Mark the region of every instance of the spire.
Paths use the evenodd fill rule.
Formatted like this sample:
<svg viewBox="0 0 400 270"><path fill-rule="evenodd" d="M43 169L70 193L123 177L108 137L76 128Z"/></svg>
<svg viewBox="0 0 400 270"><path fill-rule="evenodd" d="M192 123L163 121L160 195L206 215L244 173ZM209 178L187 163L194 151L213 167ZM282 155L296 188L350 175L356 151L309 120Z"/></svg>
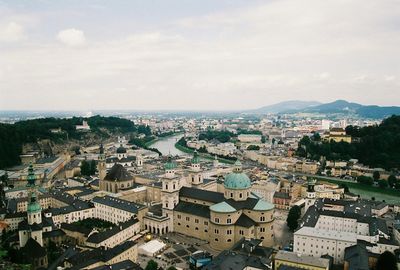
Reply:
<svg viewBox="0 0 400 270"><path fill-rule="evenodd" d="M34 187L35 185L36 177L34 173L33 166L34 165L30 164L28 170L27 182L27 187Z"/></svg>

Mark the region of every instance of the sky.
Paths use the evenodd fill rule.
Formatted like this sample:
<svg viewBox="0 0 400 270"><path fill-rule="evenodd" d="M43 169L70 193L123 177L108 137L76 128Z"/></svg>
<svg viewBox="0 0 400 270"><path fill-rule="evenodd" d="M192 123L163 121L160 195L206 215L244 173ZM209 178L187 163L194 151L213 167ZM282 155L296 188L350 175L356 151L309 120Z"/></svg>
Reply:
<svg viewBox="0 0 400 270"><path fill-rule="evenodd" d="M150 0L134 1L36 0L0 1L0 110L240 110L256 108L287 100L312 100L327 102L342 99L363 104L400 105L400 0L266 0L262 1L242 0Z"/></svg>

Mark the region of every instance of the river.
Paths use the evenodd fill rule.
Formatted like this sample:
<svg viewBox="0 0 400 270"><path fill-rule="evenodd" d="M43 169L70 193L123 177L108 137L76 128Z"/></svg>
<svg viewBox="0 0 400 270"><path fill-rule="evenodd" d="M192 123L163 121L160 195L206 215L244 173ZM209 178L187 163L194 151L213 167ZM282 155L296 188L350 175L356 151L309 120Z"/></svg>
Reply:
<svg viewBox="0 0 400 270"><path fill-rule="evenodd" d="M179 135L175 135L170 137L161 138L155 142L156 143L150 145L149 147L154 148L156 148L165 156L169 154L174 155L172 156L179 155L187 155L187 154L175 148L175 143L184 135L180 134Z"/></svg>

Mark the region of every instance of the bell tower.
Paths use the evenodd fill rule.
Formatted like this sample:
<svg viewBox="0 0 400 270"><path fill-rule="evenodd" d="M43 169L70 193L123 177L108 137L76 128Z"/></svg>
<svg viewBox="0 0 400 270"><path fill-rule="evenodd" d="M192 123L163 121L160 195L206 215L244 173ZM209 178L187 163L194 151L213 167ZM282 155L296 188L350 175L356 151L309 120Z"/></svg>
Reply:
<svg viewBox="0 0 400 270"><path fill-rule="evenodd" d="M201 171L200 160L200 159L196 150L195 150L193 154L193 158L191 160L191 171L188 176L189 177L189 181L188 182L192 184L190 185L199 185L203 183L203 175Z"/></svg>
<svg viewBox="0 0 400 270"><path fill-rule="evenodd" d="M105 156L103 144L101 144L99 150L98 163L98 167L99 177L100 181L104 180L104 179L106 175L106 167Z"/></svg>
<svg viewBox="0 0 400 270"><path fill-rule="evenodd" d="M305 206L305 211L307 211L307 210L310 206L314 205L314 204L316 200L316 195L315 188L316 180L312 178L310 178L308 179L307 188L307 194Z"/></svg>
<svg viewBox="0 0 400 270"><path fill-rule="evenodd" d="M165 175L162 180L162 194L161 192L162 210L163 216L170 217L170 222L168 226L169 227L169 231L173 231L173 210L179 202L179 197L180 183L179 178L175 176L175 170L176 166L175 161L174 163L169 155L167 163L164 165L165 171Z"/></svg>

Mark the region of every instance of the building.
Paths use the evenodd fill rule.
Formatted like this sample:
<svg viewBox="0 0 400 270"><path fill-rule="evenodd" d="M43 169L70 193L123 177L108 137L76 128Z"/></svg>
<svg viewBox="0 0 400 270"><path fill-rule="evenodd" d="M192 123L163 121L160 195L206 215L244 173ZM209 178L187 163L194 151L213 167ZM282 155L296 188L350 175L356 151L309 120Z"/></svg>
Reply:
<svg viewBox="0 0 400 270"><path fill-rule="evenodd" d="M249 178L242 171L240 162L236 162L234 171L226 176L224 183L224 192L222 193L185 187L179 188L175 187L175 196L177 204L170 210L169 215L173 214L173 226L174 230L184 234L209 241L211 247L218 250L229 249L242 238L254 238L262 240L263 246L271 246L274 242L273 230L272 229L274 207L272 204L258 198L250 192L251 182Z"/></svg>
<svg viewBox="0 0 400 270"><path fill-rule="evenodd" d="M399 248L399 244L389 230L385 220L372 215L372 207L367 203L341 200L337 201L328 199L317 199L313 205L309 206L301 222L300 227L294 234L294 252L309 256L318 257L325 255L331 256L336 264L340 264L344 262L346 248L353 246L360 242L366 243L368 251L379 255L385 251L389 251L393 252ZM310 194L314 193L310 190Z"/></svg>
<svg viewBox="0 0 400 270"><path fill-rule="evenodd" d="M238 139L240 142L247 143L261 143L262 137L261 135L257 134L240 134L238 135Z"/></svg>
<svg viewBox="0 0 400 270"><path fill-rule="evenodd" d="M275 256L274 261L274 270L282 269L282 265L296 268L300 269L311 270L329 270L330 266L330 260L326 258L317 258L310 256L299 254L293 252L285 251L280 250Z"/></svg>

